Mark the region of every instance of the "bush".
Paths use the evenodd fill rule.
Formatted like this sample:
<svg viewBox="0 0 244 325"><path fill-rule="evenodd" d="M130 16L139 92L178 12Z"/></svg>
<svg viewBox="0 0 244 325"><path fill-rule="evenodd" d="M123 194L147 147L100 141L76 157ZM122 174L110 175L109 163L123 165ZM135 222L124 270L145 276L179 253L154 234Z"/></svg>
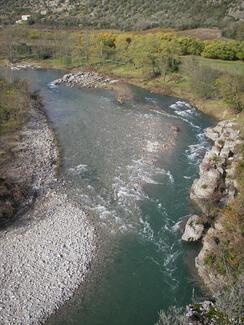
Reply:
<svg viewBox="0 0 244 325"><path fill-rule="evenodd" d="M187 317L185 316L183 308L178 308L174 306L172 307L170 307L167 312L163 311L160 311L159 317L159 321L154 325L188 325L189 323L189 321Z"/></svg>
<svg viewBox="0 0 244 325"><path fill-rule="evenodd" d="M218 78L220 74L218 71L208 67L200 65L193 57L192 59L187 61L184 66L183 69L185 69L185 73L189 76L191 88L193 93L194 93L198 96L208 99L211 98L215 98L218 94L216 85L216 81Z"/></svg>
<svg viewBox="0 0 244 325"><path fill-rule="evenodd" d="M26 82L19 81L9 84L4 80L0 80L0 127L1 133L10 130L17 128L21 126L25 120L26 114L29 108L30 98Z"/></svg>
<svg viewBox="0 0 244 325"><path fill-rule="evenodd" d="M205 58L217 59L228 60L234 60L241 59L243 58L242 49L243 45L242 42L232 41L227 41L220 40L216 41L206 42L205 47L202 54Z"/></svg>
<svg viewBox="0 0 244 325"><path fill-rule="evenodd" d="M229 38L239 39L240 40L244 40L244 23L243 21L239 21L237 22L231 22L226 26L222 26L221 31L222 32L222 36Z"/></svg>
<svg viewBox="0 0 244 325"><path fill-rule="evenodd" d="M243 110L244 106L244 104L242 98L242 93L244 86L244 79L236 75L224 74L217 79L216 84L220 95L224 100L230 107L232 109L237 113L239 113Z"/></svg>
<svg viewBox="0 0 244 325"><path fill-rule="evenodd" d="M243 278L240 278L232 287L226 290L216 293L213 299L214 303L207 311L202 307L204 303L199 303L195 302L192 306L194 311L192 316L186 316L186 310L183 308L171 307L166 311L160 311L159 317L159 321L154 325L187 325L191 324L202 325L207 325L211 324L218 325L239 325L243 324L244 319L243 315L244 303L244 291Z"/></svg>
<svg viewBox="0 0 244 325"><path fill-rule="evenodd" d="M194 39L189 37L183 37L185 38L180 38L176 39L176 43L178 46L180 50L180 55L201 55L202 51L204 50L204 46L205 46L203 42L199 40Z"/></svg>

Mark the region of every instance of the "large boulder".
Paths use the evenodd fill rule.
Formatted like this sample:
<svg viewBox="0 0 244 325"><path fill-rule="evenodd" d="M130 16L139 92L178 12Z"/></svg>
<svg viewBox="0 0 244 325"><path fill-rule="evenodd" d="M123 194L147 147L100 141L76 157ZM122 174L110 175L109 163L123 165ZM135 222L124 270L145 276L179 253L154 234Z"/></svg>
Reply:
<svg viewBox="0 0 244 325"><path fill-rule="evenodd" d="M203 234L204 230L204 226L203 221L201 217L197 215L192 215L188 220L185 227L185 230L182 236L182 240L187 242L196 241L200 240Z"/></svg>
<svg viewBox="0 0 244 325"><path fill-rule="evenodd" d="M219 134L215 128L206 128L205 131L205 135L210 139L215 142L219 137Z"/></svg>
<svg viewBox="0 0 244 325"><path fill-rule="evenodd" d="M193 183L191 190L190 197L193 200L206 200L211 199L213 195L218 187L220 179L220 172L216 169L211 169L202 174L200 178L195 180Z"/></svg>

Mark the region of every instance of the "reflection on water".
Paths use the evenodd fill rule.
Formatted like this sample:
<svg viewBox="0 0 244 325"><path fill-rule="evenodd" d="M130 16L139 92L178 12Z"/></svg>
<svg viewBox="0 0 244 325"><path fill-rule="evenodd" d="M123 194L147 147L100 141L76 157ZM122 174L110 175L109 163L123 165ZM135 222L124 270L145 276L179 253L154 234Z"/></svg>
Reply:
<svg viewBox="0 0 244 325"><path fill-rule="evenodd" d="M197 171L197 166L208 145L202 130L212 122L188 104L173 98L154 95L132 86L133 100L123 105L118 105L112 92L103 90L67 88L63 86L56 88L47 85L62 73L53 71L37 71L29 70L16 72L19 77L28 79L33 87L41 90L46 110L56 132L62 151L62 175L65 181L66 191L68 195L78 202L104 231L113 236L114 243L109 261L99 281L93 286L94 290L84 299L77 296L58 314L50 319L49 324L69 324L94 325L98 324L143 325L153 324L157 319L158 311L172 304L184 304L190 301L193 286L183 257L192 249L182 244L174 226L184 216L192 212L188 197L188 190Z"/></svg>

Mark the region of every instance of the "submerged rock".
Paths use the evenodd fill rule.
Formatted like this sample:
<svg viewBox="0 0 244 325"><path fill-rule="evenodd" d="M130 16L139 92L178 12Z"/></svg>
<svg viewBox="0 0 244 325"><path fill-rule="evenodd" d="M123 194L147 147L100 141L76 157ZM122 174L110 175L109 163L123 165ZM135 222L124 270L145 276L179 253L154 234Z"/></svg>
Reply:
<svg viewBox="0 0 244 325"><path fill-rule="evenodd" d="M197 215L194 215L190 217L187 222L185 228L182 238L183 241L191 242L192 241L196 241L200 240L203 234L204 230L204 226L203 221L201 217Z"/></svg>

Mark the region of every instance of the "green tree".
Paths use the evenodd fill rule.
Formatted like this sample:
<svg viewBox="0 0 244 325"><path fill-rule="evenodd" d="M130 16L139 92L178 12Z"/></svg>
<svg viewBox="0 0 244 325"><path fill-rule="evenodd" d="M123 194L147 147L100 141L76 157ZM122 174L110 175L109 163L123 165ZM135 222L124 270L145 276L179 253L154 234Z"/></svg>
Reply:
<svg viewBox="0 0 244 325"><path fill-rule="evenodd" d="M244 79L235 75L225 74L218 78L216 82L218 89L219 93L226 103L233 109L238 113L242 111L244 107L244 104L242 98L242 93L244 89Z"/></svg>

